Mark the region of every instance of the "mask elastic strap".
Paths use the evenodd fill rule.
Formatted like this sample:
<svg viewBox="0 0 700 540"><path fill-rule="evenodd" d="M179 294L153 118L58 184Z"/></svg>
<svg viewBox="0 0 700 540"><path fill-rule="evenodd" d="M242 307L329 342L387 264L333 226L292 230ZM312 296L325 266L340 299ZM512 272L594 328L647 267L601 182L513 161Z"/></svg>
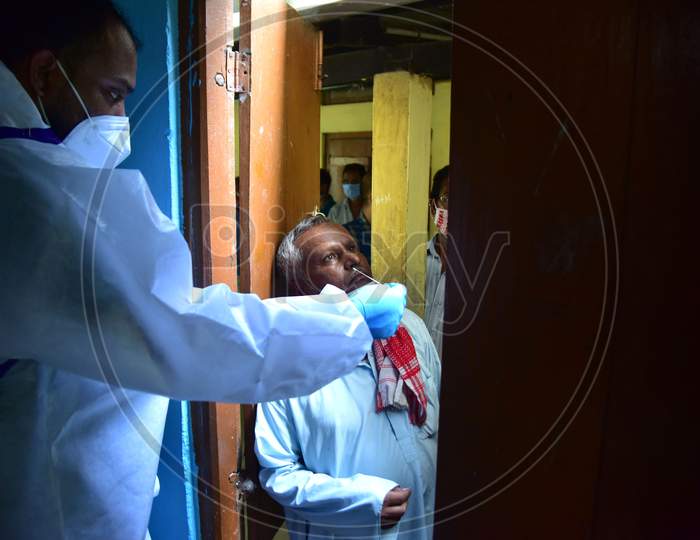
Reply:
<svg viewBox="0 0 700 540"><path fill-rule="evenodd" d="M56 63L60 70L73 92L90 122L92 123L92 119L89 113L87 108L74 85L71 80L68 76L65 70L60 61L56 58Z"/></svg>
<svg viewBox="0 0 700 540"><path fill-rule="evenodd" d="M41 98L41 96L37 95L38 103L38 108L42 117L42 119L50 128L50 124L44 107Z"/></svg>

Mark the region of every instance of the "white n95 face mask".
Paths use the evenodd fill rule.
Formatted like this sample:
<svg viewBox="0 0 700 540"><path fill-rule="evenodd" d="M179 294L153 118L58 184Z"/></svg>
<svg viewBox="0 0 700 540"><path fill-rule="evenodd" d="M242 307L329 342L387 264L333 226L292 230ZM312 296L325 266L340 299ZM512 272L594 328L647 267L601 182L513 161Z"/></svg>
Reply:
<svg viewBox="0 0 700 540"><path fill-rule="evenodd" d="M80 155L90 167L110 169L115 167L130 155L130 130L129 119L125 117L102 115L88 118L77 125L64 140L63 144Z"/></svg>
<svg viewBox="0 0 700 540"><path fill-rule="evenodd" d="M124 116L103 115L91 117L81 97L59 61L57 59L57 64L85 113L87 118L74 127L63 141L63 145L80 155L90 167L109 169L116 167L130 155L130 126L128 117Z"/></svg>

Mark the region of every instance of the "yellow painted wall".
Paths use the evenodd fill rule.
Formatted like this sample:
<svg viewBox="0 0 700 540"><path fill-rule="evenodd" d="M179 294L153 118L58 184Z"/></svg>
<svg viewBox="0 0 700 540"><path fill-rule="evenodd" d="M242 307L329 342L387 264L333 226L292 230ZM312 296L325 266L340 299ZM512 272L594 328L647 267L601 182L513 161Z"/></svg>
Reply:
<svg viewBox="0 0 700 540"><path fill-rule="evenodd" d="M422 316L425 281L425 247L427 227L427 208L430 165L432 98L432 80L403 71L379 74L374 78L374 95L372 157L372 270L379 281L393 281L404 283L408 290L408 307Z"/></svg>
<svg viewBox="0 0 700 540"><path fill-rule="evenodd" d="M450 101L451 87L451 81L435 82L434 93L432 100L432 119L431 123L432 131L431 158L431 179L435 172L448 163L449 159ZM321 106L321 143L320 166L323 166L325 149L323 145L323 133L332 133L366 131L372 131L372 102L367 102L336 105Z"/></svg>
<svg viewBox="0 0 700 540"><path fill-rule="evenodd" d="M451 81L440 81L435 84L432 106L432 123L431 164L431 180L436 171L449 163L450 118L451 88Z"/></svg>
<svg viewBox="0 0 700 540"><path fill-rule="evenodd" d="M372 102L357 103L321 106L321 133L320 166L323 166L325 152L323 134L328 133L372 131ZM435 84L434 93L432 101L432 111L431 178L438 169L449 163L450 99L451 81L440 81ZM235 152L238 159L238 135L239 101L235 102L235 121L236 129ZM236 175L239 175L239 159L235 160Z"/></svg>
<svg viewBox="0 0 700 540"><path fill-rule="evenodd" d="M320 166L323 167L324 161L325 148L324 133L357 132L368 131L372 131L372 102L363 102L361 103L355 103L321 106L321 136L320 159Z"/></svg>

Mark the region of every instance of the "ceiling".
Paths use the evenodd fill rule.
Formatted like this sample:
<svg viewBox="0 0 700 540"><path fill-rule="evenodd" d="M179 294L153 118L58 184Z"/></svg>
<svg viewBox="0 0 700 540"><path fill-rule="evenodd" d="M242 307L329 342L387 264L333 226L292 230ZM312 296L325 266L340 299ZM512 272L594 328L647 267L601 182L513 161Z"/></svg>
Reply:
<svg viewBox="0 0 700 540"><path fill-rule="evenodd" d="M450 78L451 68L451 28L452 0L426 0L409 2L339 2L303 14L324 32L324 90L342 90L348 87L362 89L372 85L373 74L390 71L404 70L427 75L437 80Z"/></svg>
<svg viewBox="0 0 700 540"><path fill-rule="evenodd" d="M335 54L379 47L389 47L409 43L422 43L438 41L450 41L452 0L422 0L424 1L374 2L370 3L350 1L343 1L313 10L303 11L304 15L324 32L324 54Z"/></svg>
<svg viewBox="0 0 700 540"><path fill-rule="evenodd" d="M373 76L378 73L400 70L404 70L429 76L435 80L449 79L451 74L451 25L453 0L338 0L286 0L307 20L323 31L324 62L324 103L371 99L371 91Z"/></svg>

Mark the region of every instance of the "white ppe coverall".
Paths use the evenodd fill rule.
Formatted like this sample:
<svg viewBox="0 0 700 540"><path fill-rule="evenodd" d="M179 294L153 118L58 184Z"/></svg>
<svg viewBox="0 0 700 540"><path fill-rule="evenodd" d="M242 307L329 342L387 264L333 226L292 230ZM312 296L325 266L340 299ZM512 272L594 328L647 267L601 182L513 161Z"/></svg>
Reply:
<svg viewBox="0 0 700 540"><path fill-rule="evenodd" d="M337 288L315 297L262 300L255 295L233 294L225 285L211 286L193 296L190 251L176 226L159 211L141 173L131 170L102 170L86 167L80 156L57 142L41 142L46 128L35 106L12 73L0 63L0 379L0 538L84 539L88 538L141 540L146 536L168 398L189 400L257 402L308 394L353 369L371 345L372 336L360 313Z"/></svg>

